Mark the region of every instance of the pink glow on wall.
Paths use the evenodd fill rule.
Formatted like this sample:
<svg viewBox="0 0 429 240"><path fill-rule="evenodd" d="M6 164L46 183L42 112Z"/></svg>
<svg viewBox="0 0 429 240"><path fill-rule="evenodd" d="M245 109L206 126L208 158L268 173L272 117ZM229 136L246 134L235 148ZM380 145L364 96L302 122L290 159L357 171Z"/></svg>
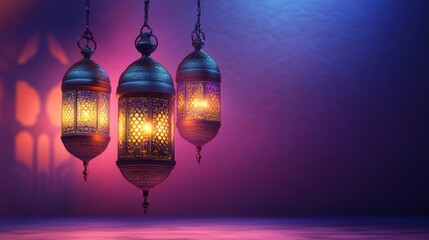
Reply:
<svg viewBox="0 0 429 240"><path fill-rule="evenodd" d="M16 84L16 120L22 124L22 125L27 127L32 126L36 123L38 117L41 109L40 97L35 88L30 85L27 81L18 80Z"/></svg>
<svg viewBox="0 0 429 240"><path fill-rule="evenodd" d="M27 131L20 131L15 137L15 155L16 159L22 163L26 168L31 169L33 168L34 146L34 140L31 134Z"/></svg>

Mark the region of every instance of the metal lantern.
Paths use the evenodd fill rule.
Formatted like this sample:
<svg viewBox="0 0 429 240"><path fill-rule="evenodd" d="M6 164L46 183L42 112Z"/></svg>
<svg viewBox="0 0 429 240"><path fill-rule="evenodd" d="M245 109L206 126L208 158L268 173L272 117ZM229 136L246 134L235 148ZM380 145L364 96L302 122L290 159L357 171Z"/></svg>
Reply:
<svg viewBox="0 0 429 240"><path fill-rule="evenodd" d="M119 100L118 121L118 158L117 165L125 179L143 191L144 200L143 207L146 214L148 206L147 198L150 189L158 185L168 177L175 165L174 152L174 100L175 90L171 76L162 65L149 56L156 49L158 42L155 36L150 33L141 33L136 41L136 48L143 56L133 63L122 73L117 90L117 96Z"/></svg>
<svg viewBox="0 0 429 240"><path fill-rule="evenodd" d="M177 88L177 125L180 135L186 140L196 146L197 154L197 162L200 163L201 159L200 151L202 146L209 142L216 136L221 125L221 111L220 90L221 76L218 65L207 53L202 50L204 44L205 36L201 29L200 20L200 1L198 1L198 20L195 29L192 33L192 40L195 50L187 56L183 60L178 67L176 76Z"/></svg>
<svg viewBox="0 0 429 240"><path fill-rule="evenodd" d="M62 104L61 139L66 149L74 156L83 161L84 169L83 174L86 182L88 175L88 167L89 161L102 153L106 148L110 140L109 132L110 122L109 114L110 110L110 98L111 88L109 78L105 71L96 63L90 58L97 47L91 32L89 30L87 21L87 29L78 42L83 58L72 66L65 74L62 83ZM86 46L81 48L80 44L80 40L86 40ZM89 14L89 4L87 0L87 17ZM90 42L94 43L94 49L89 46Z"/></svg>

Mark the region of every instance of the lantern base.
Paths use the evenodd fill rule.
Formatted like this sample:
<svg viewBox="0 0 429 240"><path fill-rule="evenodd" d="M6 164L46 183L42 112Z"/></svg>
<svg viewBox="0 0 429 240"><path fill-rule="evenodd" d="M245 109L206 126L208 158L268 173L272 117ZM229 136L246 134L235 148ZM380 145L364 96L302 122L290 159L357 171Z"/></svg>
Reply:
<svg viewBox="0 0 429 240"><path fill-rule="evenodd" d="M177 123L177 127L181 136L187 141L197 147L201 147L215 138L219 130L221 125L219 121L195 120L184 120Z"/></svg>
<svg viewBox="0 0 429 240"><path fill-rule="evenodd" d="M77 158L83 161L83 162L87 162L101 154L107 147L110 140L110 136L100 135L62 135L61 139L67 151Z"/></svg>
<svg viewBox="0 0 429 240"><path fill-rule="evenodd" d="M175 161L169 160L156 160L138 159L133 160L118 160L116 163L121 172L121 173L126 180L138 188L143 190L148 190L156 186L165 180L170 174L176 163Z"/></svg>
<svg viewBox="0 0 429 240"><path fill-rule="evenodd" d="M133 160L118 160L116 163L121 173L126 180L135 186L143 191L144 201L142 205L145 215L148 209L149 204L147 200L150 189L156 186L164 181L170 174L176 163L174 160L156 160L138 159Z"/></svg>
<svg viewBox="0 0 429 240"><path fill-rule="evenodd" d="M83 173L85 182L87 180L89 172L87 168L90 160L96 157L102 153L107 147L110 140L110 136L100 135L66 135L60 137L67 151L77 158L83 161L84 169Z"/></svg>

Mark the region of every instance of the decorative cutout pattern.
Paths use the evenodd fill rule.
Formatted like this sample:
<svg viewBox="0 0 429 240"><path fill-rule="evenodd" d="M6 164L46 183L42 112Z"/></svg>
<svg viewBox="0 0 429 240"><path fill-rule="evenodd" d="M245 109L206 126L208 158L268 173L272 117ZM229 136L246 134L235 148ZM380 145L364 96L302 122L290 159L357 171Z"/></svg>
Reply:
<svg viewBox="0 0 429 240"><path fill-rule="evenodd" d="M178 120L203 120L220 121L220 83L211 81L185 81L178 84L178 103L177 107L178 113Z"/></svg>
<svg viewBox="0 0 429 240"><path fill-rule="evenodd" d="M208 104L208 110L207 108L205 119L207 120L211 120L220 121L220 83L217 82L207 81L205 83L205 99L207 100Z"/></svg>
<svg viewBox="0 0 429 240"><path fill-rule="evenodd" d="M127 156L126 143L125 144L126 138L126 106L127 106L126 102L127 98L123 98L119 100L118 120L118 154L119 158L123 158Z"/></svg>
<svg viewBox="0 0 429 240"><path fill-rule="evenodd" d="M128 98L127 111L127 118L128 122L127 126L128 130L127 139L128 150L127 153L127 157L135 158L138 157L149 157L149 148L150 132L145 130L150 123L148 113L148 98L140 97L134 97Z"/></svg>
<svg viewBox="0 0 429 240"><path fill-rule="evenodd" d="M74 110L75 98L75 92L73 91L65 91L62 96L63 100L62 105L62 132L63 134L67 134L74 133L75 129L74 124L75 120L74 119L75 114Z"/></svg>
<svg viewBox="0 0 429 240"><path fill-rule="evenodd" d="M97 92L93 91L83 90L79 90L77 93L77 126L76 133L87 133L91 134L96 133L97 127L97 116L96 118L97 110Z"/></svg>
<svg viewBox="0 0 429 240"><path fill-rule="evenodd" d="M178 118L179 119L184 119L185 117L185 82L181 82L177 84L177 106L178 112L177 110Z"/></svg>
<svg viewBox="0 0 429 240"><path fill-rule="evenodd" d="M205 108L204 99L204 85L203 81L191 81L186 83L186 104L185 102L186 108L186 119L204 119L204 112Z"/></svg>
<svg viewBox="0 0 429 240"><path fill-rule="evenodd" d="M154 134L152 138L152 156L157 158L164 159L171 159L170 150L169 121L167 113L169 109L168 100L164 99L153 98L153 109L152 113L155 129Z"/></svg>
<svg viewBox="0 0 429 240"><path fill-rule="evenodd" d="M100 92L98 94L98 122L98 132L101 134L109 135L109 131L110 123L109 125L110 113L110 93Z"/></svg>
<svg viewBox="0 0 429 240"><path fill-rule="evenodd" d="M148 158L164 160L171 160L173 155L172 146L175 137L171 133L174 129L169 117L172 109L171 100L161 98L147 97L127 97L119 100L119 108L118 121L119 127L118 140L118 157L123 159L132 158Z"/></svg>

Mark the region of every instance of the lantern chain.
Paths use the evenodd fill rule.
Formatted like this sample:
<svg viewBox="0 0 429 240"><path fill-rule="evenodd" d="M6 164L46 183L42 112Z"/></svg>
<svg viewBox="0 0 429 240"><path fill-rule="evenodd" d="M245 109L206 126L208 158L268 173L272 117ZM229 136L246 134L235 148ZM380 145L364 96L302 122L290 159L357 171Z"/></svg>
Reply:
<svg viewBox="0 0 429 240"><path fill-rule="evenodd" d="M90 0L86 0L86 28L84 32L81 36L77 43L79 48L82 50L87 49L92 49L94 52L97 47L97 43L96 45L95 39L90 29ZM85 40L85 47L82 47L80 42L83 40ZM95 47L91 48L90 44L91 42L94 46Z"/></svg>
<svg viewBox="0 0 429 240"><path fill-rule="evenodd" d="M201 26L200 17L201 19L201 0L197 0L197 22L196 22L194 30L192 32L191 37L193 41L195 35L196 39L200 39L205 40L205 36L203 30Z"/></svg>
<svg viewBox="0 0 429 240"><path fill-rule="evenodd" d="M148 29L150 34L154 33L153 32L153 31L149 24L148 25L149 9L149 5L150 1L149 0L145 0L145 7L144 12L145 16L144 19L144 23L140 30L140 35L143 34L144 28L147 28Z"/></svg>

